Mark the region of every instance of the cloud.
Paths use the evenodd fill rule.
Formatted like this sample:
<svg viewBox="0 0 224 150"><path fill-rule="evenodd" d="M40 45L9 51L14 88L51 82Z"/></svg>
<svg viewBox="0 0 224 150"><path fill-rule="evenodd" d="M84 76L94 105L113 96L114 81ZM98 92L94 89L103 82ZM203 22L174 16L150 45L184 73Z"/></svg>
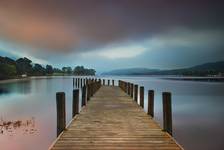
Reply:
<svg viewBox="0 0 224 150"><path fill-rule="evenodd" d="M142 45L147 48L145 52L137 58L132 61L141 66L152 68L170 69L186 67L189 67L200 64L215 61L224 61L224 44L221 39L224 39L224 31L210 30L204 30L194 31L186 29L179 29L164 33L156 36L152 38L146 39Z"/></svg>
<svg viewBox="0 0 224 150"><path fill-rule="evenodd" d="M127 59L134 58L143 53L146 49L146 48L140 45L134 45L126 44L128 45L114 46L116 47L110 46L106 47L99 50L83 53L81 53L81 56L84 57L92 57L90 56L99 57L105 59Z"/></svg>
<svg viewBox="0 0 224 150"><path fill-rule="evenodd" d="M46 63L59 65L57 66L83 64L91 67L104 69L113 68L131 67L168 68L186 66L203 62L217 60L224 58L223 54L224 24L223 13L224 15L223 1L219 0L170 0L169 2L162 0L150 1L152 0L121 0L117 1L111 0L43 0L0 0L0 48L6 52L11 53L19 57L26 56L32 58L40 63Z"/></svg>
<svg viewBox="0 0 224 150"><path fill-rule="evenodd" d="M26 47L19 47L16 45L11 44L6 42L7 41L2 42L0 39L0 55L1 57L1 54L5 54L3 56L11 57L15 59L26 57L32 60L34 64L35 63L43 64L44 65L49 64L49 63L46 59L42 59L34 56L32 54L31 56L29 52L28 52L30 49L30 47L28 51Z"/></svg>
<svg viewBox="0 0 224 150"><path fill-rule="evenodd" d="M130 40L143 40L147 37L152 37L180 26L194 30L200 29L223 28L224 24L223 17L222 1L214 0L215 1L205 0L201 1L185 0L180 1L176 0L172 0L168 3L162 0L153 1L145 0L122 0L118 1L110 0L75 0L77 1L63 0L0 0L0 37L16 43L27 45L39 51L35 53L45 53L46 51L54 53L63 53L61 54L76 52L90 51L110 45L114 43L121 43Z"/></svg>
<svg viewBox="0 0 224 150"><path fill-rule="evenodd" d="M216 50L219 46L219 48L224 47L224 43L222 42L224 37L224 30L196 30L198 31L191 30L184 28L177 28L174 30L172 30L145 40L145 44L147 44L148 45L150 49L154 49L154 50L163 48L174 47L187 47L190 49L189 50L193 48L196 49L209 50L210 49Z"/></svg>

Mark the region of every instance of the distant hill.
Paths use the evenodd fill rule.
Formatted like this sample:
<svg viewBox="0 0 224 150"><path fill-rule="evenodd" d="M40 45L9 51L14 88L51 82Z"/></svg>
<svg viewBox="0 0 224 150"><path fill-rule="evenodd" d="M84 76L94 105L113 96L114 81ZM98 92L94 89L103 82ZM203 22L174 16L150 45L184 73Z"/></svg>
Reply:
<svg viewBox="0 0 224 150"><path fill-rule="evenodd" d="M224 71L224 61L219 61L217 62L213 62L207 63L200 65L198 65L187 69L193 70L202 71L214 70L222 72Z"/></svg>
<svg viewBox="0 0 224 150"><path fill-rule="evenodd" d="M212 62L199 65L187 68L184 68L169 70L149 69L147 68L135 68L123 69L113 70L109 72L103 73L103 75L177 75L196 76L204 76L215 75L219 75L224 73L224 61L219 61L217 62Z"/></svg>
<svg viewBox="0 0 224 150"><path fill-rule="evenodd" d="M120 69L114 70L107 72L101 74L104 75L139 75L150 74L154 72L158 72L160 70L155 69L139 68L128 68L126 69Z"/></svg>

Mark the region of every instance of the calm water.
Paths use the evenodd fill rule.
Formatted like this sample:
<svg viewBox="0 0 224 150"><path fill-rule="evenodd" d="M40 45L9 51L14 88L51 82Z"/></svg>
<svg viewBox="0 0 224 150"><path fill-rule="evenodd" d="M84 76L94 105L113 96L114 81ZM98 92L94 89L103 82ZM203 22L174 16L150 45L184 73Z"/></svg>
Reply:
<svg viewBox="0 0 224 150"><path fill-rule="evenodd" d="M46 150L54 140L56 137L56 106L55 93L59 91L64 91L66 95L67 124L71 118L72 81L72 77L54 77L50 78L47 78L8 82L9 83L0 83L0 131L0 149L5 150ZM147 90L151 89L155 90L155 118L162 126L162 97L161 95L164 90L172 92L173 126L174 138L187 150L197 150L201 149L206 150L222 150L224 146L223 140L224 130L222 127L224 120L223 113L224 115L224 83L201 82L165 80L154 77L118 77L121 79L139 84L145 86L145 106L147 106ZM144 111L148 111L146 107ZM117 77L112 77L116 79Z"/></svg>

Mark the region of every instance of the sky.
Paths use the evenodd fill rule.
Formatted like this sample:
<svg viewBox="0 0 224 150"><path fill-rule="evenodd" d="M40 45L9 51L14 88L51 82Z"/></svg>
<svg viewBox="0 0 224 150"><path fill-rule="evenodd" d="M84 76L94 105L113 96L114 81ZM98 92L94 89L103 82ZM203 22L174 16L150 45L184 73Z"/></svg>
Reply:
<svg viewBox="0 0 224 150"><path fill-rule="evenodd" d="M224 2L221 0L122 0L21 0L0 0L0 55L14 58L27 57L33 60L33 62L45 65L50 64L58 67L83 65L86 67L94 68L99 72L123 68L134 68L138 67L145 68L168 69L173 69L192 66L208 62L224 60Z"/></svg>

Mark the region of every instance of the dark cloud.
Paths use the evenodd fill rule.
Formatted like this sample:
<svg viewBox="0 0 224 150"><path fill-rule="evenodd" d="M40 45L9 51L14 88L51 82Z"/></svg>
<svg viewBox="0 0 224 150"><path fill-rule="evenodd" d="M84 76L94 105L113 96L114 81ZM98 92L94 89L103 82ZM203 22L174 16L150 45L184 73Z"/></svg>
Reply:
<svg viewBox="0 0 224 150"><path fill-rule="evenodd" d="M0 0L0 37L5 38L20 43L34 47L44 49L48 49L48 51L59 52L81 51L94 49L100 47L113 43L118 43L130 40L137 40L152 37L157 34L161 34L177 27L181 27L193 30L208 30L213 29L218 30L222 30L224 26L223 13L224 15L223 2L219 0L149 0Z"/></svg>

